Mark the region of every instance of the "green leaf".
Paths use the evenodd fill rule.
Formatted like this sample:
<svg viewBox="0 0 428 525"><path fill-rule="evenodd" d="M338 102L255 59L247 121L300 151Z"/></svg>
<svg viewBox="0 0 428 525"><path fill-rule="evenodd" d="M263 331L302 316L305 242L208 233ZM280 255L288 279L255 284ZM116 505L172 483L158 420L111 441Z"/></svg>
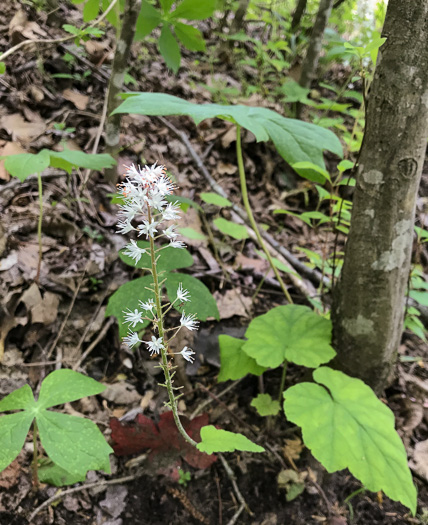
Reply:
<svg viewBox="0 0 428 525"><path fill-rule="evenodd" d="M5 62L0 61L0 75L1 75L5 74L6 70L6 66Z"/></svg>
<svg viewBox="0 0 428 525"><path fill-rule="evenodd" d="M304 88L299 85L296 81L290 79L285 82L281 87L279 91L285 95L285 103L292 103L297 102L306 103L308 99L308 94L310 93L310 89Z"/></svg>
<svg viewBox="0 0 428 525"><path fill-rule="evenodd" d="M299 162L292 165L293 169L302 177L314 182L321 183L325 182L326 179L331 181L329 173L324 169L318 166L311 162L306 161L302 162Z"/></svg>
<svg viewBox="0 0 428 525"><path fill-rule="evenodd" d="M180 66L181 58L181 54L179 46L176 39L172 33L170 28L165 23L162 28L160 37L158 43L159 50L165 61L168 67L175 73L177 73Z"/></svg>
<svg viewBox="0 0 428 525"><path fill-rule="evenodd" d="M192 51L205 51L206 47L202 34L198 29L189 25L178 22L174 22L174 30L177 37L186 48Z"/></svg>
<svg viewBox="0 0 428 525"><path fill-rule="evenodd" d="M201 199L208 204L217 205L215 206L224 207L230 207L233 205L232 202L216 193L210 192L206 192L208 193L201 193L200 196Z"/></svg>
<svg viewBox="0 0 428 525"><path fill-rule="evenodd" d="M146 0L142 0L141 10L137 20L135 38L135 40L142 40L152 32L160 23L162 19L161 13L155 8Z"/></svg>
<svg viewBox="0 0 428 525"><path fill-rule="evenodd" d="M174 0L160 0L160 3L162 8L166 13L170 11L171 7L174 2Z"/></svg>
<svg viewBox="0 0 428 525"><path fill-rule="evenodd" d="M43 458L41 461L41 464L38 469L38 477L41 482L50 484L51 485L59 487L63 486L70 485L80 482L84 482L86 478L86 472L85 475L79 474L72 474L62 468L51 461Z"/></svg>
<svg viewBox="0 0 428 525"><path fill-rule="evenodd" d="M218 117L228 121L236 123L252 132L256 137L257 141L273 141L279 153L290 165L305 161L311 162L324 169L323 150L329 150L341 157L343 153L339 139L330 130L298 120L285 118L274 111L265 108L240 105L230 106L215 104L195 104L173 96L161 93L127 93L125 101L112 113L134 113L146 115L188 115L198 124L206 119Z"/></svg>
<svg viewBox="0 0 428 525"><path fill-rule="evenodd" d="M178 231L181 235L189 239L202 240L206 240L207 238L204 234L190 227L185 227L183 228L179 228Z"/></svg>
<svg viewBox="0 0 428 525"><path fill-rule="evenodd" d="M18 410L26 408L36 403L35 402L32 391L29 385L27 384L22 387L12 392L5 397L0 401L0 411Z"/></svg>
<svg viewBox="0 0 428 525"><path fill-rule="evenodd" d="M216 428L213 425L203 426L200 433L201 437L201 442L197 444L197 449L208 454L216 452L232 452L236 450L254 452L265 452L264 448L254 443L243 435L238 433L234 433Z"/></svg>
<svg viewBox="0 0 428 525"><path fill-rule="evenodd" d="M209 290L201 281L187 274L175 273L169 274L165 284L170 302L176 300L176 294L179 284L182 283L183 288L188 290L191 296L190 301L185 303L183 307L175 308L181 312L184 310L187 315L191 314L195 314L200 321L205 321L208 317L213 317L219 320L219 314L216 302Z"/></svg>
<svg viewBox="0 0 428 525"><path fill-rule="evenodd" d="M249 374L260 376L266 369L266 368L259 366L254 359L248 356L241 348L246 341L226 335L220 335L218 338L220 350L220 361L221 363L220 372L217 379L220 382L239 379Z"/></svg>
<svg viewBox="0 0 428 525"><path fill-rule="evenodd" d="M0 472L6 468L18 455L24 445L29 430L34 417L31 413L21 411L13 414L3 415L0 419Z"/></svg>
<svg viewBox="0 0 428 525"><path fill-rule="evenodd" d="M104 391L106 387L93 379L75 371L68 369L61 369L51 372L44 380L41 387L37 404L38 408L46 409L57 405L75 401L81 398L99 394Z"/></svg>
<svg viewBox="0 0 428 525"><path fill-rule="evenodd" d="M218 229L224 234L228 235L238 240L243 240L249 238L249 235L246 227L242 225L232 222L220 217L214 220L213 222Z"/></svg>
<svg viewBox="0 0 428 525"><path fill-rule="evenodd" d="M90 420L61 413L44 410L36 417L41 442L47 454L53 462L72 474L83 475L89 470L103 470L110 474L110 467L109 456L113 451L96 425Z"/></svg>
<svg viewBox="0 0 428 525"><path fill-rule="evenodd" d="M81 29L80 29L75 26L68 24L64 24L62 27L65 31L77 36L81 34ZM81 0L83 1L85 0Z"/></svg>
<svg viewBox="0 0 428 525"><path fill-rule="evenodd" d="M159 253L157 264L157 270L159 274L163 272L168 272L172 270L189 267L194 264L193 258L189 251L185 248L181 249L173 248L168 246ZM130 266L138 268L151 268L151 260L149 250L151 244L147 241L136 241L138 247L140 248L147 249L147 253L143 254L137 264L134 259L124 254L122 249L119 253L119 257L122 261ZM163 279L166 276L162 275Z"/></svg>
<svg viewBox="0 0 428 525"><path fill-rule="evenodd" d="M202 20L211 16L215 10L216 4L216 0L183 0L178 6L170 15L174 18L184 18L190 20Z"/></svg>
<svg viewBox="0 0 428 525"><path fill-rule="evenodd" d="M116 161L108 154L90 154L80 151L65 149L60 152L56 152L49 150L41 150L50 155L50 164L54 167L58 167L63 169L70 173L72 167L77 167L99 171L105 168L109 168L115 165Z"/></svg>
<svg viewBox="0 0 428 525"><path fill-rule="evenodd" d="M49 165L49 155L47 155L42 151L36 154L27 153L7 156L5 159L4 164L5 169L13 176L17 177L21 182L25 181L27 177L33 174L38 174L44 171Z"/></svg>
<svg viewBox="0 0 428 525"><path fill-rule="evenodd" d="M126 336L129 330L129 325L124 323L124 311L128 309L132 311L136 309L140 310L139 301L147 302L150 299L155 300L154 293L146 289L154 284L151 274L123 284L110 298L105 313L105 317L113 315L117 318L119 326L119 336L122 338ZM145 321L135 326L132 330L137 332L149 324L149 321ZM148 318L151 314L148 312Z"/></svg>
<svg viewBox="0 0 428 525"><path fill-rule="evenodd" d="M408 465L405 448L394 427L394 416L391 410L378 399L370 388L361 381L326 367L321 367L313 372L313 377L318 384L304 383L293 386L284 392L284 411L290 421L302 427L303 439L306 445L330 473L346 468L370 490L376 492L382 489L388 497L401 503L411 509L414 515L416 508L416 491Z"/></svg>
<svg viewBox="0 0 428 525"><path fill-rule="evenodd" d="M120 22L119 15L118 11L121 9L116 9L112 8L109 12L106 18L109 23L115 28L119 28ZM112 2L114 0L102 0L101 5L102 3L102 11L105 12L108 8Z"/></svg>
<svg viewBox="0 0 428 525"><path fill-rule="evenodd" d="M280 405L279 401L275 400L268 394L258 394L258 396L252 400L251 405L256 409L260 416L274 416L278 414L280 410Z"/></svg>
<svg viewBox="0 0 428 525"><path fill-rule="evenodd" d="M265 314L255 318L250 324L245 335L248 340L243 347L244 352L255 359L259 365L273 368L277 367L286 360L302 366L316 369L320 364L330 361L336 354L330 344L332 327L330 321L316 314L309 307L298 305L277 306Z"/></svg>
<svg viewBox="0 0 428 525"><path fill-rule="evenodd" d="M354 163L346 159L344 159L338 164L337 169L341 172L343 172L351 169L354 167Z"/></svg>
<svg viewBox="0 0 428 525"><path fill-rule="evenodd" d="M410 297L421 305L424 306L428 306L428 292L412 290L408 293Z"/></svg>
<svg viewBox="0 0 428 525"><path fill-rule="evenodd" d="M84 22L89 22L95 19L97 16L99 12L100 6L100 1L98 0L87 0L83 9L83 18Z"/></svg>

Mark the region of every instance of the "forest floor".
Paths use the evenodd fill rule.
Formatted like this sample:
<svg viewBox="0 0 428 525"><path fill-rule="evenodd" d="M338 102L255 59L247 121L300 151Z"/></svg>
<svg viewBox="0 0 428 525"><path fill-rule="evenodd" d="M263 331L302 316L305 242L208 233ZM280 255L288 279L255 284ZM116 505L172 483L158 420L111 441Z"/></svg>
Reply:
<svg viewBox="0 0 428 525"><path fill-rule="evenodd" d="M396 414L397 428L407 448L419 494L418 516L413 518L403 505L364 490L348 471L328 475L301 443L299 430L278 416L273 422L260 417L248 405L261 388L275 395L281 381L279 370L265 373L262 381L252 375L236 382L216 383L219 366L218 334L242 336L251 318L285 302L274 275L269 273L256 294L267 268L254 243L228 240L214 230L215 252L206 240L185 239L196 263L188 270L205 284L216 297L221 320L204 322L194 339L185 340L197 352L197 361L188 367L180 409L188 416L205 414L213 424L232 431L240 431L269 448L269 454L226 454L228 469L220 459L207 469L186 465L175 453L112 456L112 476L90 471L87 480L95 487L63 495L56 503L43 509L31 520L31 525L92 524L116 525L219 524L237 523L257 525L296 524L357 525L428 524L428 450L416 445L428 442L428 346L409 332L404 335L395 379L382 398ZM107 300L119 286L139 275L117 257L126 240L115 232L117 206L111 204L109 196L113 191L100 174L92 174L86 182L84 171L68 175L52 168L43 174L43 257L39 285L35 284L38 256L37 225L39 211L37 179L12 180L0 163L0 351L5 350L0 369L0 397L28 383L35 389L43 378L58 365L76 368L109 385L108 390L99 396L65 405L63 412L91 418L109 439L111 418L121 418L137 408L156 422L164 411L165 392L158 387L159 371L145 351L130 352L121 344L115 319L105 317ZM112 57L111 30L99 41L86 43L86 57L64 62L65 47L45 46L18 52L7 60L8 72L0 78L0 154L6 155L45 148L56 149L63 140L69 148L91 152L99 126L106 86L105 75ZM305 256L298 247L331 254L333 239L290 216L274 216L271 211L285 206L297 212L310 207L315 196L306 182L299 181L269 144L258 143L247 133L244 143L250 198L258 223L264 224L279 243L305 262ZM181 195L199 202L199 193L213 190L194 162L184 142L158 119L134 115L123 117L119 171L122 175L126 164L159 161L176 177ZM231 64L217 62L212 76L211 66L184 54L179 75L170 74L152 46L135 45L131 73L138 83L132 90L164 92L200 103L213 101L207 85L239 86ZM168 119L186 135L212 177L222 186L231 201L241 206L232 132L227 122L210 120L196 127L187 117ZM36 494L32 491L31 462L32 449L29 442L13 463L0 474L0 525L25 525L32 512L59 489L44 484ZM47 38L63 36L63 32L40 11L5 0L0 15L0 49L4 51L24 38ZM184 216L183 225L202 232L219 211L204 204L204 222L192 206ZM277 476L285 470L304 482L304 492L289 502ZM58 16L68 23L81 24L79 9L62 7ZM308 304L306 297L288 280L289 291L297 303ZM299 368L291 366L287 381L291 385L303 376ZM103 480L134 476L134 480L105 486ZM273 107L256 94L248 104ZM190 479L177 478L177 465L190 474ZM428 174L425 170L421 194L427 196ZM427 272L427 249L418 255ZM240 493L246 504L238 518ZM314 284L304 278L307 289L315 291ZM72 78L54 78L54 74L71 74ZM326 156L328 166L339 160ZM213 43L207 26L208 48Z"/></svg>

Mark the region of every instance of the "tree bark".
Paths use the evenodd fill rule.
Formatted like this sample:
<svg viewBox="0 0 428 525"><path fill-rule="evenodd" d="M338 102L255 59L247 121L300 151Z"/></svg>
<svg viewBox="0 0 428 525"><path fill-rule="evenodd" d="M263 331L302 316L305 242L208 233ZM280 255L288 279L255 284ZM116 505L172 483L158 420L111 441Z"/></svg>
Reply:
<svg viewBox="0 0 428 525"><path fill-rule="evenodd" d="M428 0L389 0L383 34L388 39L380 50L371 90L367 111L366 131L358 163L351 225L340 280L334 292L332 315L334 344L338 354L336 365L348 374L361 378L379 393L385 387L391 376L403 328L404 302L410 266L414 224L416 199L425 155L428 131Z"/></svg>
<svg viewBox="0 0 428 525"><path fill-rule="evenodd" d="M115 159L119 151L121 114L110 115L111 113L118 105L120 101L118 95L123 89L123 84L132 44L135 34L137 20L141 6L141 0L126 0L120 35L117 41L107 93L107 117L105 131L105 141L106 145L105 152L111 154ZM105 170L105 176L108 181L115 184L118 177L117 168L113 167Z"/></svg>
<svg viewBox="0 0 428 525"><path fill-rule="evenodd" d="M320 0L319 8L313 28L306 56L303 62L299 84L305 88L309 88L312 80L316 77L317 68L322 46L323 35L329 19L333 4L333 0Z"/></svg>
<svg viewBox="0 0 428 525"><path fill-rule="evenodd" d="M292 19L291 26L292 31L294 31L300 24L300 22L304 13L306 9L307 4L307 0L298 0Z"/></svg>

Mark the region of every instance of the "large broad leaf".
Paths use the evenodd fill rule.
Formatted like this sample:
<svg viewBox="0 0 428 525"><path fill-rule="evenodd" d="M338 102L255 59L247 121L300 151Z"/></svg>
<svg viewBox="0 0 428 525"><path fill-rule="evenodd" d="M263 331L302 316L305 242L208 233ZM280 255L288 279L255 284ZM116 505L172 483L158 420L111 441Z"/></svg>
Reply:
<svg viewBox="0 0 428 525"><path fill-rule="evenodd" d="M304 383L293 386L284 392L284 411L289 420L302 427L303 440L316 458L331 472L346 468L371 491L383 490L391 499L399 501L415 512L417 494L408 465L405 448L394 427L394 416L391 410L378 399L370 388L361 381L326 367L322 367L314 371L313 376L318 384Z"/></svg>
<svg viewBox="0 0 428 525"><path fill-rule="evenodd" d="M157 270L158 274L176 269L185 268L193 265L194 261L192 256L188 250L169 247L168 246L159 251L157 262ZM138 268L151 268L151 258L149 253L150 243L147 241L137 241L138 248L147 249L147 253L143 254L137 264L134 259L123 253L124 249L119 252L119 256L122 261L131 266ZM166 276L160 275L161 280Z"/></svg>
<svg viewBox="0 0 428 525"><path fill-rule="evenodd" d="M110 474L109 454L113 452L96 425L91 420L45 410L38 413L37 422L41 442L46 452L53 462L72 474L83 475L89 470L103 470Z"/></svg>
<svg viewBox="0 0 428 525"><path fill-rule="evenodd" d="M181 312L184 310L186 315L195 314L197 319L204 321L209 317L213 317L219 320L219 314L216 302L206 286L199 280L187 274L175 273L169 274L165 284L170 302L175 300L177 296L177 290L180 283L182 284L183 288L188 290L190 294L190 301L186 302L181 306L176 303L177 310Z"/></svg>
<svg viewBox="0 0 428 525"><path fill-rule="evenodd" d="M228 235L235 239L239 240L243 240L249 237L248 231L246 226L239 224L233 222L223 218L219 216L219 218L214 219L213 224L219 229L222 234Z"/></svg>
<svg viewBox="0 0 428 525"><path fill-rule="evenodd" d="M197 444L197 449L208 454L216 452L232 452L237 450L241 451L258 452L265 452L264 448L254 443L241 434L218 429L212 425L202 427L200 434L202 441Z"/></svg>
<svg viewBox="0 0 428 525"><path fill-rule="evenodd" d="M13 176L17 177L22 183L29 176L33 174L38 174L45 170L50 164L50 156L44 152L47 150L43 150L37 154L26 153L1 157L5 158L4 165L5 169Z"/></svg>
<svg viewBox="0 0 428 525"><path fill-rule="evenodd" d="M179 115L188 115L198 124L205 119L218 117L237 124L251 131L256 137L257 141L273 141L280 155L291 165L301 162L310 162L324 169L323 150L329 150L341 157L343 153L339 139L331 131L312 124L298 120L285 118L274 111L264 108L239 105L231 106L215 104L204 104L198 105L170 95L159 93L129 93L124 101L113 113L133 113L156 116ZM296 168L297 172L307 178L312 172L306 168Z"/></svg>
<svg viewBox="0 0 428 525"><path fill-rule="evenodd" d="M316 368L321 364L330 361L336 354L330 344L331 338L331 321L316 314L308 307L297 305L288 305L272 308L269 312L254 319L250 324L245 334L247 340L243 346L243 350L261 366L275 368L286 360L310 368Z"/></svg>
<svg viewBox="0 0 428 525"><path fill-rule="evenodd" d="M192 51L205 51L206 46L201 32L196 28L192 26L178 22L174 23L174 30L177 37L185 47Z"/></svg>
<svg viewBox="0 0 428 525"><path fill-rule="evenodd" d="M129 330L129 325L124 323L124 311L137 309L143 311L139 305L139 301L147 302L150 299L155 300L154 293L147 289L153 286L153 279L151 275L147 275L124 284L110 297L105 314L107 317L112 315L117 318L119 326L119 334L121 338L125 337ZM149 324L149 321L143 321L131 329L137 332ZM150 312L147 312L147 316L150 317Z"/></svg>
<svg viewBox="0 0 428 525"><path fill-rule="evenodd" d="M35 403L31 388L27 385L13 392L0 401L0 411L23 409L15 414L3 415L0 419L0 471L7 467L18 455L24 444L29 429L35 417L40 433L40 440L50 458L58 465L68 472L84 476L89 469L102 469L110 473L109 455L112 451L97 426L89 420L49 411L45 408L102 392L106 387L92 379L70 370L57 370L48 375L43 382L40 391L39 400Z"/></svg>
<svg viewBox="0 0 428 525"><path fill-rule="evenodd" d="M64 149L63 151L58 152L47 150L41 150L47 152L50 156L50 162L52 166L61 168L71 173L71 168L76 167L100 171L105 168L109 168L116 164L116 161L108 154L90 154L80 151Z"/></svg>
<svg viewBox="0 0 428 525"><path fill-rule="evenodd" d="M168 67L174 71L176 74L180 66L181 58L181 54L179 46L177 41L172 33L170 28L168 25L164 24L162 28L160 37L158 41L159 50L165 61Z"/></svg>
<svg viewBox="0 0 428 525"><path fill-rule="evenodd" d="M178 4L177 8L171 14L171 18L184 18L190 20L201 20L210 17L213 13L215 9L216 5L216 0L182 0L182 2Z"/></svg>
<svg viewBox="0 0 428 525"><path fill-rule="evenodd" d="M160 23L162 19L161 13L156 9L146 0L142 0L141 8L140 13L137 20L135 36L135 40L142 40L154 30Z"/></svg>
<svg viewBox="0 0 428 525"><path fill-rule="evenodd" d="M61 369L53 373L49 374L42 383L37 404L39 408L49 408L57 405L75 401L81 398L99 394L105 390L105 386L91 378L70 369Z"/></svg>
<svg viewBox="0 0 428 525"><path fill-rule="evenodd" d="M241 348L246 341L226 335L220 335L218 339L220 348L220 359L221 365L220 372L217 379L220 382L228 380L236 380L246 376L247 374L260 375L266 370L266 368L259 366L254 359L248 356Z"/></svg>

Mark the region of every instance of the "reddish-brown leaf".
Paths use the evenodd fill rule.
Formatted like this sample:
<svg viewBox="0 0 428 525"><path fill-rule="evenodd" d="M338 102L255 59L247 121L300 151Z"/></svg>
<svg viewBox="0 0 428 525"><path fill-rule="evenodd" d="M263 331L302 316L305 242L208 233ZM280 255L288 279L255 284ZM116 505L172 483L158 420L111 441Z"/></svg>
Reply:
<svg viewBox="0 0 428 525"><path fill-rule="evenodd" d="M131 423L123 423L114 417L110 421L110 426L112 430L112 438L115 443L113 447L116 455L128 455L137 453L147 449L151 449L150 460L159 455L171 455L174 451L190 465L196 468L205 469L212 465L217 460L216 456L203 453L185 441L179 432L175 424L172 411L161 414L158 424L154 423L151 419L141 414ZM200 429L209 423L207 414L204 414L190 421L184 417L179 418L186 431L196 442L200 442Z"/></svg>

